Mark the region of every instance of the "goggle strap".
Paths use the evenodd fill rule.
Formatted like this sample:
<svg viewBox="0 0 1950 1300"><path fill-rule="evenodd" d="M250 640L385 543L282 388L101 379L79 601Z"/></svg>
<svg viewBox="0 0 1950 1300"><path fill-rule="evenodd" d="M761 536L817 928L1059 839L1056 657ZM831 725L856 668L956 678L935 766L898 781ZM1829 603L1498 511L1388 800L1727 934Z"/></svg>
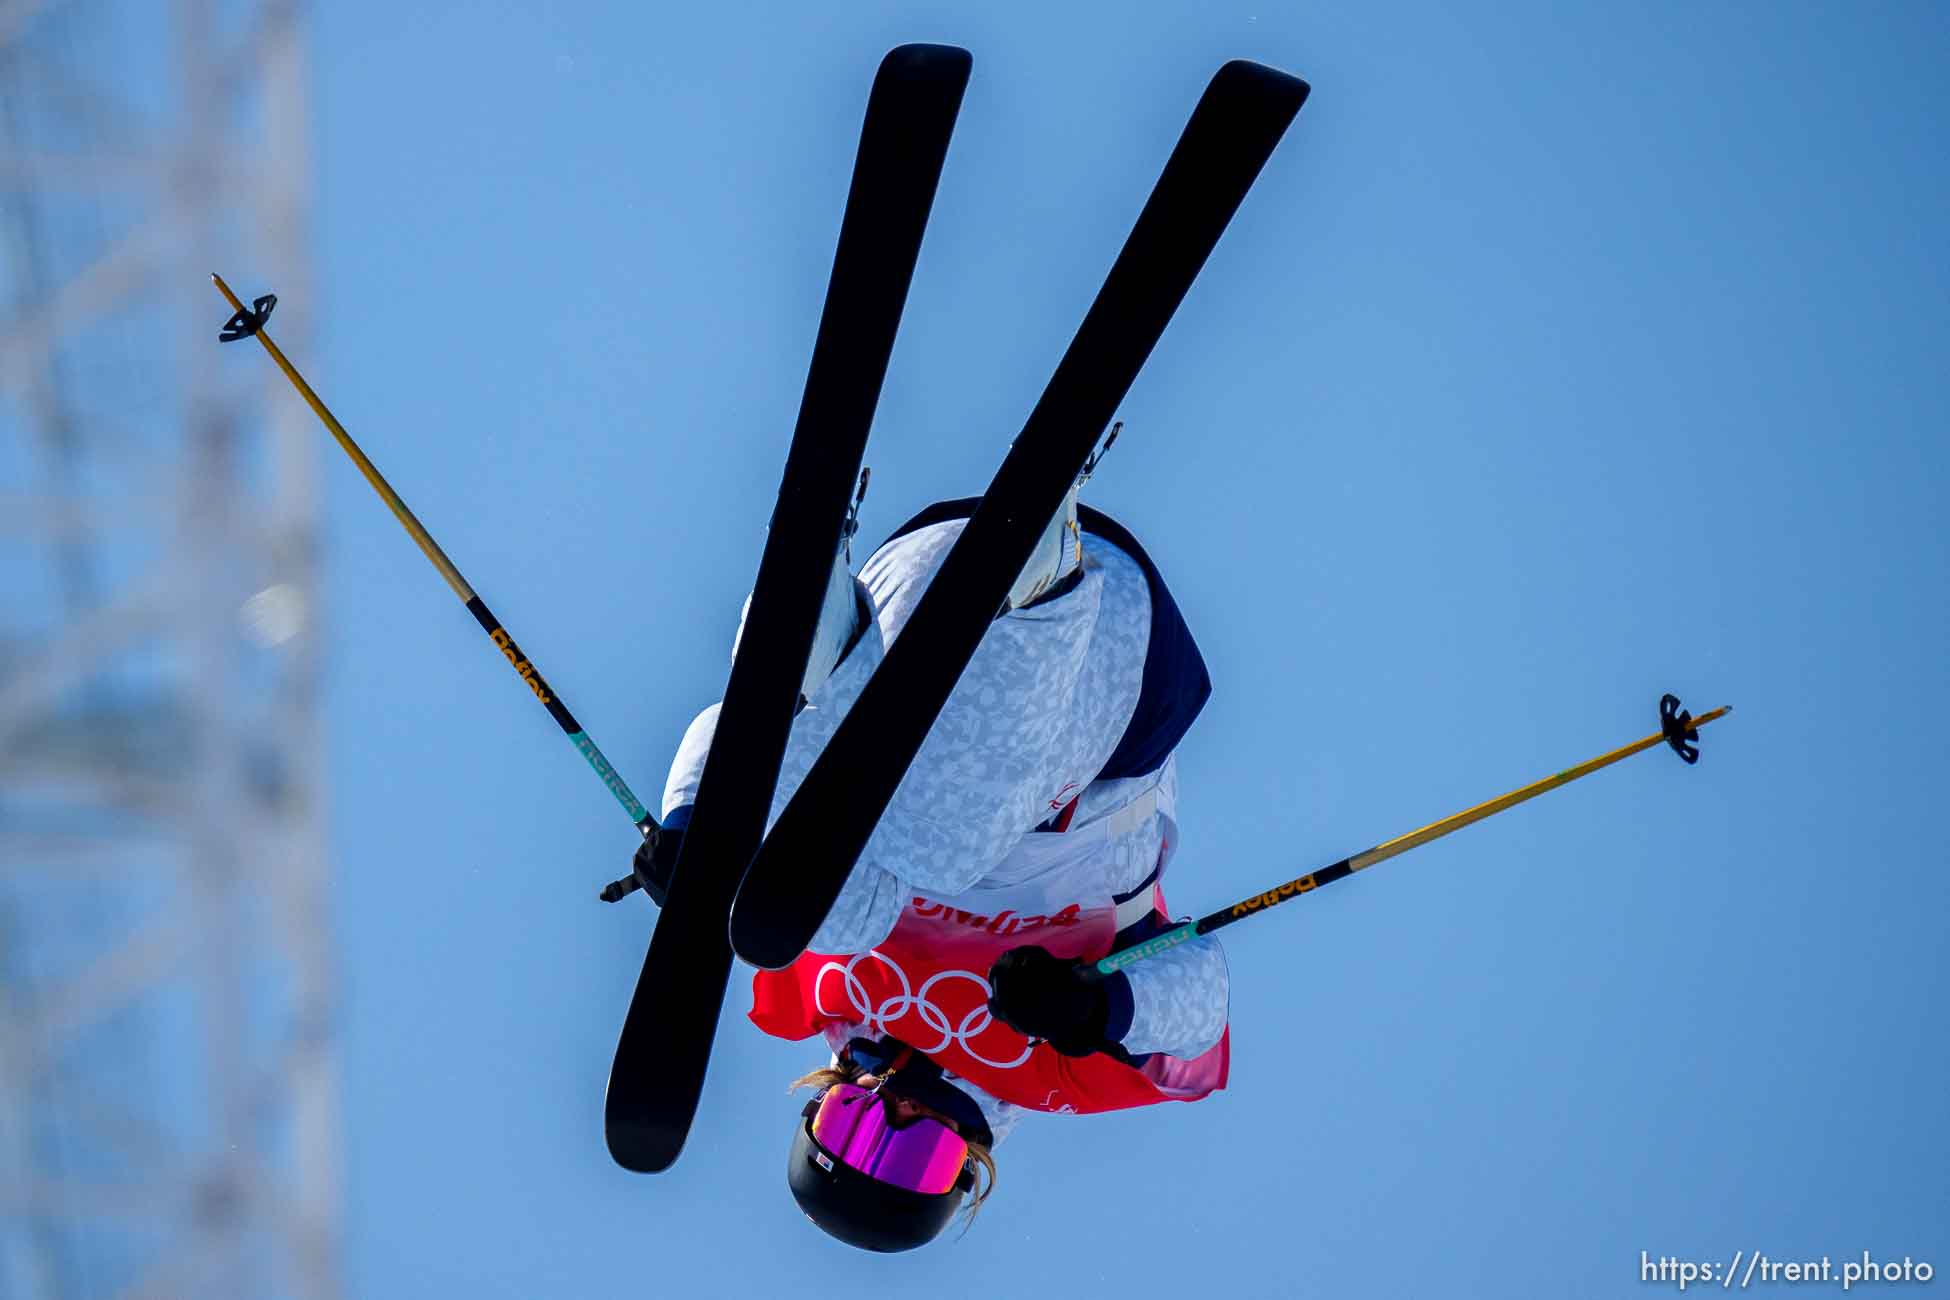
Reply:
<svg viewBox="0 0 1950 1300"><path fill-rule="evenodd" d="M908 1064L912 1058L914 1049L903 1043L890 1062L879 1068L877 1080L872 1090L877 1095L893 1074Z"/></svg>

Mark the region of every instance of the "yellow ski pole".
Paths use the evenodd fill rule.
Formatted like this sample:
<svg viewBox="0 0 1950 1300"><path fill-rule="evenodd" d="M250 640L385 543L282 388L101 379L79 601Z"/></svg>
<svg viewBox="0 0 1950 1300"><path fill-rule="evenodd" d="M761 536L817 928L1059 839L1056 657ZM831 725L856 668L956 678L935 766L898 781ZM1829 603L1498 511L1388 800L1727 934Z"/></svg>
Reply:
<svg viewBox="0 0 1950 1300"><path fill-rule="evenodd" d="M1668 694L1661 698L1661 731L1590 760L1289 881L1199 919L1183 923L1147 941L1097 961L1091 971L1100 978L1197 937L1341 879L1513 807L1664 742L1670 745L1689 765L1698 759L1697 728L1731 713L1731 706L1718 707L1696 719L1680 709L1678 697Z"/></svg>
<svg viewBox="0 0 1950 1300"><path fill-rule="evenodd" d="M220 275L212 274L212 282L235 311L218 336L224 343L254 336L325 426L522 679L646 837L657 833L660 827L531 662L415 516L263 328L277 302L274 294L258 297L249 309L244 306Z"/></svg>

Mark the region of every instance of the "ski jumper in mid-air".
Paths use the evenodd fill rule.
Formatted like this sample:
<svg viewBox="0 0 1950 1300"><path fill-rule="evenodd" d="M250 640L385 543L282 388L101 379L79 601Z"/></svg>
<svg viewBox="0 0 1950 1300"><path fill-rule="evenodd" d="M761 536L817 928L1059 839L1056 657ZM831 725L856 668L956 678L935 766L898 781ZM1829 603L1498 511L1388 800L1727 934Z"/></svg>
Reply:
<svg viewBox="0 0 1950 1300"><path fill-rule="evenodd" d="M1226 1083L1228 973L1218 940L1203 937L1099 981L1084 975L1088 963L1147 939L1168 925L1161 880L1178 846L1176 747L1210 694L1206 667L1154 563L1122 527L1077 503L1074 487L964 673L807 952L786 968L755 975L751 1019L767 1033L794 1040L823 1036L831 1063L799 1081L820 1089L796 1127L787 1178L802 1210L832 1236L872 1250L900 1250L926 1243L961 1207L978 1205L995 1183L991 1149L1027 1111L1086 1113L1204 1097ZM844 549L836 558L770 818L777 819L901 630L976 502L937 504L906 524L852 576ZM686 827L719 712L715 704L691 723L674 759L663 802L666 833ZM679 836L669 833L637 872L666 880Z"/></svg>

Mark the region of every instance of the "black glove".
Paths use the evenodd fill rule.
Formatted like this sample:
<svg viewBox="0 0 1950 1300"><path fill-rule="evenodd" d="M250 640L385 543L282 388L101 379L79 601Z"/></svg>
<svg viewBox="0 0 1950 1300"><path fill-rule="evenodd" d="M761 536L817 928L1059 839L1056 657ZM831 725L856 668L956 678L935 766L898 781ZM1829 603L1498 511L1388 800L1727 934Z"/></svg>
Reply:
<svg viewBox="0 0 1950 1300"><path fill-rule="evenodd" d="M664 827L646 837L636 851L633 859L632 874L644 890L660 908L664 906L684 832L683 828Z"/></svg>
<svg viewBox="0 0 1950 1300"><path fill-rule="evenodd" d="M1058 959L1044 948L1032 945L1011 949L995 962L988 975L993 991L987 1004L993 1016L1025 1036L1047 1040L1056 1051L1067 1056L1085 1056L1102 1050L1121 1056L1122 1052L1105 1037L1110 1008L1108 981L1089 977L1090 965L1079 959Z"/></svg>

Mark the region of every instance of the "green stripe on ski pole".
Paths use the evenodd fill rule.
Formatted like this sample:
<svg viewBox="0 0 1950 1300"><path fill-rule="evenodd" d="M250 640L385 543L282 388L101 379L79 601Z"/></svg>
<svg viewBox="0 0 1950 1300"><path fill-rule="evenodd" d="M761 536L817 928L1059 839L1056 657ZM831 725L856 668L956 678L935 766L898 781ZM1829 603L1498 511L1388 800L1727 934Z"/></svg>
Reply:
<svg viewBox="0 0 1950 1300"><path fill-rule="evenodd" d="M275 295L264 295L247 310L220 275L211 275L213 283L235 312L219 337L226 342L254 336L328 430L498 648L645 836L661 828L486 606L437 543L263 328L276 302Z"/></svg>
<svg viewBox="0 0 1950 1300"><path fill-rule="evenodd" d="M1113 975L1125 967L1147 958L1155 956L1198 936L1198 923L1188 921L1144 942L1105 957L1096 963L1094 969L1099 976Z"/></svg>
<svg viewBox="0 0 1950 1300"><path fill-rule="evenodd" d="M638 801L621 776L614 770L593 740L579 730L569 734L571 741L631 818L640 828L647 831L655 826L654 820L646 808Z"/></svg>

